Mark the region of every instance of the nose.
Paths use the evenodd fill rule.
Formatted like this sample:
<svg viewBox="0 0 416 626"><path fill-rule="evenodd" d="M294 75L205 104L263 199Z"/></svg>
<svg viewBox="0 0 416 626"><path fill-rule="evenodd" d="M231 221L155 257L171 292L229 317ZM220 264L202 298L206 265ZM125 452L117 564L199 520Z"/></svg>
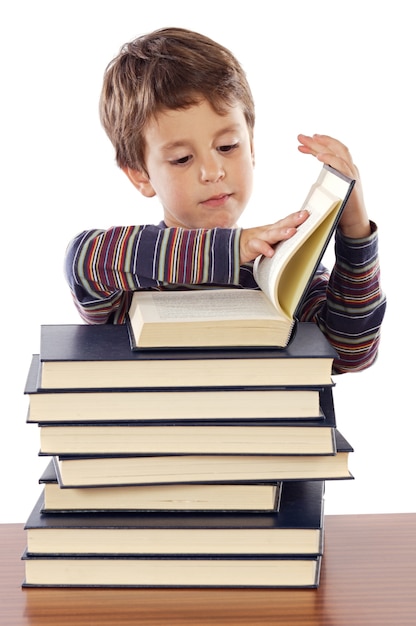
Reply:
<svg viewBox="0 0 416 626"><path fill-rule="evenodd" d="M214 183L220 181L225 175L225 171L223 165L222 160L220 156L216 154L210 154L205 156L201 162L200 171L201 182L206 183Z"/></svg>

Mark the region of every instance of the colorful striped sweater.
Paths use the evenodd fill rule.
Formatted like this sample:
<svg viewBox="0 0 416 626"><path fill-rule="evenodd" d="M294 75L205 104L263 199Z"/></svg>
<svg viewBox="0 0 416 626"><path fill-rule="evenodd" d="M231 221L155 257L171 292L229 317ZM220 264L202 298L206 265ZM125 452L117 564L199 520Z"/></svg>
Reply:
<svg viewBox="0 0 416 626"><path fill-rule="evenodd" d="M239 244L241 229L186 230L178 228L167 228L163 222L158 225L115 227L105 230L90 230L80 233L68 246L65 262L65 273L77 308L83 320L88 324L125 323L133 291L143 289L202 288L222 286L253 289L258 288L253 276L253 264L239 265ZM377 354L380 338L380 329L386 306L385 297L381 289L376 225L372 224L372 235L362 239L347 239L337 232L335 238L335 264L331 274L321 265L313 279L302 307L300 320L316 322L340 356L334 363L334 373L363 370L373 363Z"/></svg>

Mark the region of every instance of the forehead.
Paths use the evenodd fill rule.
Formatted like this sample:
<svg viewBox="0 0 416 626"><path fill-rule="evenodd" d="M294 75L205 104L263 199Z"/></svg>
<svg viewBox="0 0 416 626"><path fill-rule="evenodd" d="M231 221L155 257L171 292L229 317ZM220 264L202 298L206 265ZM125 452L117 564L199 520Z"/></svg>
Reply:
<svg viewBox="0 0 416 626"><path fill-rule="evenodd" d="M184 109L166 110L159 111L146 126L144 134L147 142L152 145L159 145L165 147L180 143L186 143L196 139L211 138L228 133L244 133L249 131L242 108L239 104L232 106L224 106L222 114L218 113L205 99L200 102Z"/></svg>

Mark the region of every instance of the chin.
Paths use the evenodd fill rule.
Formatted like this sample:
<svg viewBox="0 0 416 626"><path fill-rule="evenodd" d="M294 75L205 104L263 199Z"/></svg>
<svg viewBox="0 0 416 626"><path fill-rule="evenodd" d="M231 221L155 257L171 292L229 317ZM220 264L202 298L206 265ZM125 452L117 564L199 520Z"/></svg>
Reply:
<svg viewBox="0 0 416 626"><path fill-rule="evenodd" d="M221 220L212 224L209 228L216 228L231 229L236 228L236 226L235 222L230 223L229 221L221 221Z"/></svg>
<svg viewBox="0 0 416 626"><path fill-rule="evenodd" d="M210 224L209 228L217 228L232 229L237 227L237 221L234 216L226 215L219 215L215 216L211 216L211 219L207 219L205 223Z"/></svg>

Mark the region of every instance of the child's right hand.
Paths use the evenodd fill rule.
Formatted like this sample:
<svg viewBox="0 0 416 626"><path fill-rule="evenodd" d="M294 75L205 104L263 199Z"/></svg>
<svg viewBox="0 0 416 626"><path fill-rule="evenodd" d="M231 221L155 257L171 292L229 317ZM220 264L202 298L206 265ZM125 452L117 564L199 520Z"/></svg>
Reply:
<svg viewBox="0 0 416 626"><path fill-rule="evenodd" d="M304 210L292 214L274 223L265 226L243 229L240 238L240 265L254 260L259 255L263 255L267 257L272 257L274 253L274 245L280 241L288 239L294 235L298 226L304 222L309 216L308 211Z"/></svg>

